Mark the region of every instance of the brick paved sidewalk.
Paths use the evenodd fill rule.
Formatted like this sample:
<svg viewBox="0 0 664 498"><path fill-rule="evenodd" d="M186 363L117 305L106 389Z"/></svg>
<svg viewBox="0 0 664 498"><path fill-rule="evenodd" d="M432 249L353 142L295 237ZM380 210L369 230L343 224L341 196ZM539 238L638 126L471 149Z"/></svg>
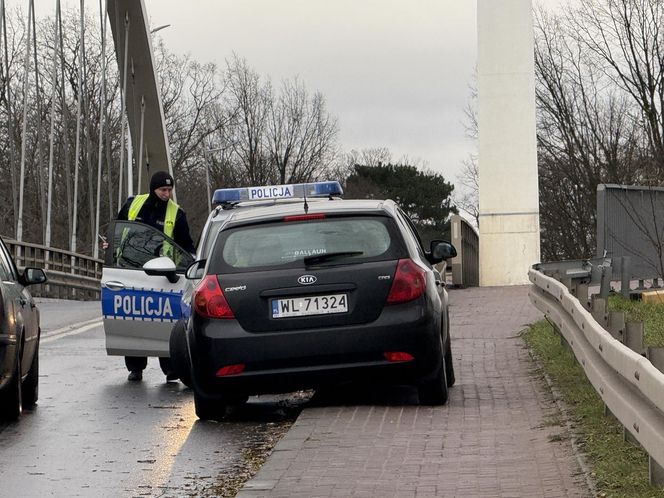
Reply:
<svg viewBox="0 0 664 498"><path fill-rule="evenodd" d="M542 315L530 304L525 287L450 290L453 349L457 382L450 392L450 399L444 407L420 407L415 403L317 407L304 410L288 433L277 445L268 460L254 478L247 483L237 496L241 498L266 497L399 497L584 497L591 496L569 442L560 436L562 429L549 422L558 412L542 382L534 372L530 356L518 334L526 325L539 319Z"/></svg>

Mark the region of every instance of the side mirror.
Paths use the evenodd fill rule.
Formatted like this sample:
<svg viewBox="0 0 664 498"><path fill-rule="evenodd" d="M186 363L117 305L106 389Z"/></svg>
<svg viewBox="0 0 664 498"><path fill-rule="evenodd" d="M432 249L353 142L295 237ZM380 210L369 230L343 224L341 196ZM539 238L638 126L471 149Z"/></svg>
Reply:
<svg viewBox="0 0 664 498"><path fill-rule="evenodd" d="M190 280L198 280L203 278L206 264L206 260L197 260L192 263L186 270L185 277Z"/></svg>
<svg viewBox="0 0 664 498"><path fill-rule="evenodd" d="M430 262L434 264L457 256L457 252L453 245L448 242L439 240L435 240L431 242L429 258Z"/></svg>
<svg viewBox="0 0 664 498"><path fill-rule="evenodd" d="M22 285L26 286L45 283L47 279L45 272L40 268L26 267L23 272L19 279L19 281Z"/></svg>
<svg viewBox="0 0 664 498"><path fill-rule="evenodd" d="M147 275L154 276L163 276L167 278L170 283L175 283L179 281L179 277L176 272L176 265L170 258L163 256L149 260L145 263L142 268Z"/></svg>

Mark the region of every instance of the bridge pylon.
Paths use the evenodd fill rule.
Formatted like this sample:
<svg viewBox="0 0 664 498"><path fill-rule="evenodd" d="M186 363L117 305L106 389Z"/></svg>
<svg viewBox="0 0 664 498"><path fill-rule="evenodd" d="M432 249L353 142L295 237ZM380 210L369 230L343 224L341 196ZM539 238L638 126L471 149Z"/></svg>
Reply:
<svg viewBox="0 0 664 498"><path fill-rule="evenodd" d="M479 101L478 124L479 132L480 286L491 286L528 284L528 268L540 260L539 205L537 163L533 17L531 0L478 0L478 91Z"/></svg>

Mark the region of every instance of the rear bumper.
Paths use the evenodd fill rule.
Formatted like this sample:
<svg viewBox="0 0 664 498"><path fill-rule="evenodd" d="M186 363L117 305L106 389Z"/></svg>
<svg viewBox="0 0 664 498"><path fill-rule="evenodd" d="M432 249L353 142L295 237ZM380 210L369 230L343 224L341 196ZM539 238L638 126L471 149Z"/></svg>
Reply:
<svg viewBox="0 0 664 498"><path fill-rule="evenodd" d="M423 308L394 306L385 309L379 319L368 324L320 329L306 329L282 332L250 333L243 330L235 320L202 321L195 318L189 325L188 333L192 367L192 382L199 395L211 397L232 393L253 394L285 392L347 382L415 383L436 373L441 363L440 318L423 315ZM220 367L244 363L246 369L240 374L218 378L215 374ZM415 360L404 362L389 362L384 357L384 352L406 352L413 356Z"/></svg>

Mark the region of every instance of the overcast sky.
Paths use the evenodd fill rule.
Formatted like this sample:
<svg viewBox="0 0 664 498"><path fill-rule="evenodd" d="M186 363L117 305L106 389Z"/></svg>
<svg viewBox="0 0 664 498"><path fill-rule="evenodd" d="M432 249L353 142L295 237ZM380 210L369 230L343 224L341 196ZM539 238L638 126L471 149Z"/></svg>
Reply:
<svg viewBox="0 0 664 498"><path fill-rule="evenodd" d="M311 92L320 91L326 98L329 112L338 119L342 150L382 147L390 148L396 161L404 156L419 161L454 182L464 160L474 149L473 143L465 137L464 110L468 102L477 53L476 0L193 0L144 0L152 28L171 24L158 32L170 50L176 53L188 53L201 62L214 61L222 68L233 53L243 58L263 77L269 77L276 86L282 79L299 76ZM98 13L98 0L86 0L86 10ZM36 0L39 14L50 7L48 0ZM78 0L62 0L65 6L79 6ZM544 0L544 4L556 5L561 0Z"/></svg>
<svg viewBox="0 0 664 498"><path fill-rule="evenodd" d="M463 109L468 100L470 83L476 60L476 2L465 0L247 0L240 1L199 0L187 2L186 10L180 0L144 0L153 26L172 24L160 32L169 49L190 52L198 59L215 61L222 65L234 52L247 60L251 67L277 84L283 79L299 75L309 90L321 92L326 98L329 112L338 118L342 150L388 147L397 160L403 156L424 161L435 170L453 181L460 163L470 152L472 145L464 136Z"/></svg>

